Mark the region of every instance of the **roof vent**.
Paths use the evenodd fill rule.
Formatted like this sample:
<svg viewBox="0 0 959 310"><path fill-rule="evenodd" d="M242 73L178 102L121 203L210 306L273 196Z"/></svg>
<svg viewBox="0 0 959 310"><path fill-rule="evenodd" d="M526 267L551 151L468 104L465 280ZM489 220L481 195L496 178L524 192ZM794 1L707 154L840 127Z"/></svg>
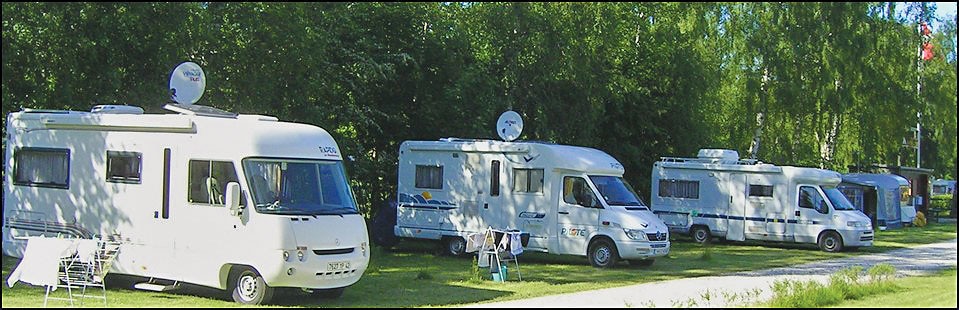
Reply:
<svg viewBox="0 0 959 310"><path fill-rule="evenodd" d="M709 159L722 161L727 162L735 162L739 161L739 156L738 152L734 150L720 149L700 149L698 153L697 157L701 159Z"/></svg>
<svg viewBox="0 0 959 310"><path fill-rule="evenodd" d="M92 113L109 114L143 114L144 110L141 108L136 106L120 105L96 105L91 110Z"/></svg>

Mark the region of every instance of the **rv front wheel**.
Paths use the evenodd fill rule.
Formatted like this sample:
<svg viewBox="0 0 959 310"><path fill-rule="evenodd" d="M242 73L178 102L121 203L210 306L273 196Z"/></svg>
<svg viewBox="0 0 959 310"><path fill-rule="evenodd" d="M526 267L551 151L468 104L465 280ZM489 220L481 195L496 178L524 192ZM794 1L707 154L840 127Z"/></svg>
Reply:
<svg viewBox="0 0 959 310"><path fill-rule="evenodd" d="M272 299L273 293L273 288L267 285L262 276L258 274L255 270L249 267L239 267L232 282L232 296L234 301L244 304L260 305L268 302Z"/></svg>
<svg viewBox="0 0 959 310"><path fill-rule="evenodd" d="M821 250L828 252L838 252L842 250L843 246L843 242L841 236L837 233L833 231L829 231L822 233L819 239L818 244Z"/></svg>
<svg viewBox="0 0 959 310"><path fill-rule="evenodd" d="M452 256L459 256L465 254L466 246L466 242L463 238L459 237L447 237L445 239L446 253Z"/></svg>
<svg viewBox="0 0 959 310"><path fill-rule="evenodd" d="M592 266L602 268L608 268L615 265L619 258L618 252L611 242L605 239L600 239L595 241L590 245L588 253L588 258Z"/></svg>
<svg viewBox="0 0 959 310"><path fill-rule="evenodd" d="M690 233L696 243L703 243L707 242L711 240L711 234L709 230L706 226L697 225L692 228Z"/></svg>

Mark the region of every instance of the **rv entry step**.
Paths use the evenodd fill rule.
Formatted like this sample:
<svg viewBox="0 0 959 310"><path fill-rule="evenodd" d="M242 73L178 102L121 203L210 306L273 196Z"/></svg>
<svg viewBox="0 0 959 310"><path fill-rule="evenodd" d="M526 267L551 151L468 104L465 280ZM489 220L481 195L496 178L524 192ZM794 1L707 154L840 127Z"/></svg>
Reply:
<svg viewBox="0 0 959 310"><path fill-rule="evenodd" d="M170 291L179 288L179 282L175 282L169 285L165 285L151 282L144 282L140 283L134 284L134 288L142 290L152 291L159 292Z"/></svg>

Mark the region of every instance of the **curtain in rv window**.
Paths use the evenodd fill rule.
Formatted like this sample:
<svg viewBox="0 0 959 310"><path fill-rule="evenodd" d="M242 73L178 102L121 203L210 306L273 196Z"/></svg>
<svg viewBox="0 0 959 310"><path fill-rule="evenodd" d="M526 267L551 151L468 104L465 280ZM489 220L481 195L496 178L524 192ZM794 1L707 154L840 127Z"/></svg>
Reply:
<svg viewBox="0 0 959 310"><path fill-rule="evenodd" d="M134 152L107 151L107 169L106 178L108 182L127 183L133 183L137 184L141 183L141 169L142 157L141 153Z"/></svg>
<svg viewBox="0 0 959 310"><path fill-rule="evenodd" d="M415 173L415 188L442 189L443 179L443 166L435 166L417 165Z"/></svg>
<svg viewBox="0 0 959 310"><path fill-rule="evenodd" d="M543 191L544 175L544 169L530 169L514 168L514 192L535 192L540 193Z"/></svg>
<svg viewBox="0 0 959 310"><path fill-rule="evenodd" d="M749 193L748 191L750 197L773 197L773 186L769 185L760 185L750 184L749 187Z"/></svg>
<svg viewBox="0 0 959 310"><path fill-rule="evenodd" d="M190 160L189 165L189 191L188 196L189 202L193 203L217 205L224 205L224 197L226 184L230 182L238 182L236 171L232 162L226 161ZM241 196L241 204L244 204L245 197Z"/></svg>
<svg viewBox="0 0 959 310"><path fill-rule="evenodd" d="M69 166L70 152L68 149L34 148L25 147L16 150L14 157L14 167L15 171L14 180L14 184L19 185L45 187L60 188L65 189L69 188Z"/></svg>
<svg viewBox="0 0 959 310"><path fill-rule="evenodd" d="M659 183L659 190L658 195L661 197L673 197L678 198L699 199L699 181L680 180L672 179L661 179Z"/></svg>

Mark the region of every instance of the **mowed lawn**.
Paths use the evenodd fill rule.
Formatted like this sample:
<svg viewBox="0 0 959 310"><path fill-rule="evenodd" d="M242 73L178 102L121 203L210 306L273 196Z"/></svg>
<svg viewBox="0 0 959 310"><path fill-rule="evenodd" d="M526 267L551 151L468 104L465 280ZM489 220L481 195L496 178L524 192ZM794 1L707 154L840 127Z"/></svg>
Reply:
<svg viewBox="0 0 959 310"><path fill-rule="evenodd" d="M693 243L686 237L674 237L670 256L658 259L650 268L622 263L612 269L598 269L590 266L584 257L528 253L519 256L523 282L517 281L516 270L510 269L508 282L503 283L472 279L473 257L449 257L437 255L438 247L432 243L420 241L404 241L391 250L374 247L371 253L371 265L359 282L347 289L342 297L334 300L318 299L287 291L279 292L270 306L289 307L409 307L454 306L472 303L510 300L680 278L714 275L729 272L777 267L827 259L881 252L920 244L952 239L957 237L955 224L933 224L922 228L915 227L877 232L875 246L841 253L824 253L814 245L747 242L719 243L705 246ZM128 289L132 282L124 277L108 277L108 307L237 307L226 293L204 287L188 286L174 292L159 293ZM2 307L42 307L44 289L19 282L12 288L3 285L2 293ZM17 258L3 257L3 276L4 282L18 262ZM102 307L98 300L85 300L85 306ZM51 301L50 306L68 306L64 301Z"/></svg>

